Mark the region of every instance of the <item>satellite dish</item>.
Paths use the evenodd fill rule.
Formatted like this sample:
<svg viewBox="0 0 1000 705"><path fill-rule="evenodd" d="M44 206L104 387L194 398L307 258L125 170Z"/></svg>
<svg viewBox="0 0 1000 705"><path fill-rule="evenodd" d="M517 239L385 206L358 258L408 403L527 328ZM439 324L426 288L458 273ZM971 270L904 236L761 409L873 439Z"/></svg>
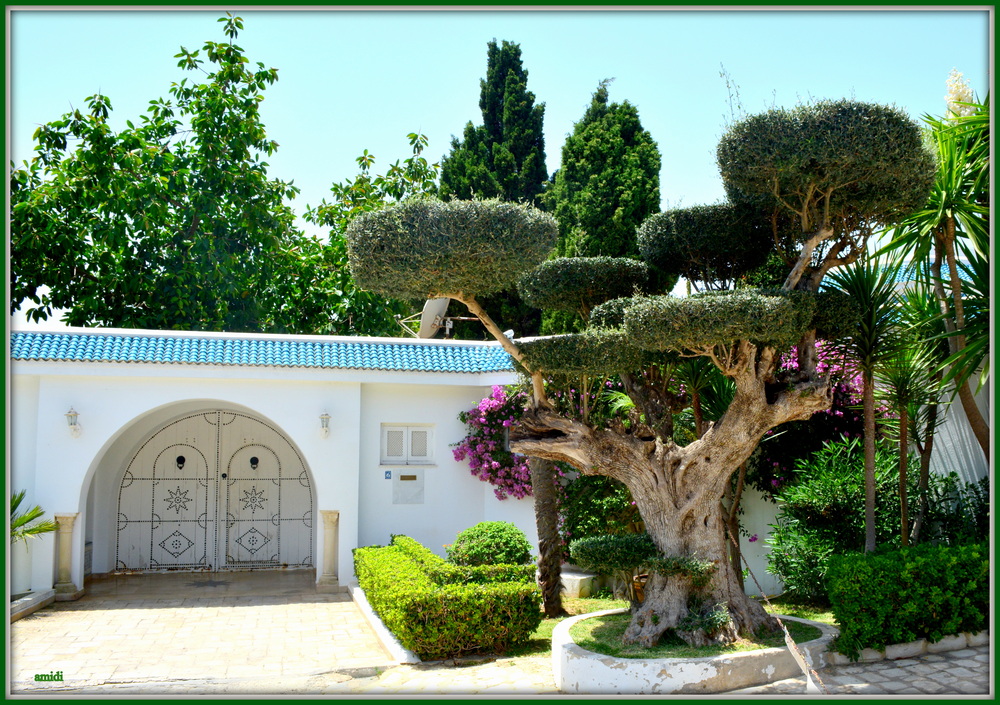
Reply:
<svg viewBox="0 0 1000 705"><path fill-rule="evenodd" d="M437 333L444 323L444 318L448 308L451 299L446 297L428 299L425 303L420 318L420 325L417 334L417 338L431 338Z"/></svg>

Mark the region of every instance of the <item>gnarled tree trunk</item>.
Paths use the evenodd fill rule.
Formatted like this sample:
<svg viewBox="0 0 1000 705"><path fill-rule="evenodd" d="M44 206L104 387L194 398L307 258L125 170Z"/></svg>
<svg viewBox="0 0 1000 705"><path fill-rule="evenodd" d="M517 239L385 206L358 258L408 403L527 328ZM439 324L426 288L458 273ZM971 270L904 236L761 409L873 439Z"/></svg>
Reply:
<svg viewBox="0 0 1000 705"><path fill-rule="evenodd" d="M648 427L601 429L562 416L542 406L527 410L511 435L511 449L529 456L567 462L586 475L605 475L628 485L649 534L662 556L710 561L716 565L707 586L697 592L687 577L652 574L646 584L644 601L634 614L624 640L652 646L666 630L673 629L689 643L730 642L738 635L748 636L764 625L773 626L773 620L741 590L725 544L725 522L720 503L727 482L767 430L787 421L807 418L816 411L830 407L829 387L825 380L808 380L782 386L767 384L773 368L769 349L758 355L756 347L743 342L736 362L726 372L736 381L736 393L727 413L698 440L684 447L650 433ZM691 596L710 605L725 603L731 621L719 629L676 630L688 613Z"/></svg>

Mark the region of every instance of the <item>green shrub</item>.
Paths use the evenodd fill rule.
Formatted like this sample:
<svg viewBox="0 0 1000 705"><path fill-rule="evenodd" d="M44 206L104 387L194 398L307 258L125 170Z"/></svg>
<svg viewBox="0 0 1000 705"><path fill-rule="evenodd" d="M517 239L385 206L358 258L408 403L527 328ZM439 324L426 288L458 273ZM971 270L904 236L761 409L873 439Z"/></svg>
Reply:
<svg viewBox="0 0 1000 705"><path fill-rule="evenodd" d="M989 476L984 477L974 483L964 483L953 471L946 476L931 474L928 489L928 509L925 525L921 532L921 541L955 545L988 541L990 520Z"/></svg>
<svg viewBox="0 0 1000 705"><path fill-rule="evenodd" d="M641 531L642 519L627 487L615 479L598 475L580 475L566 485L560 507L562 533L567 544L578 539L609 534L627 534Z"/></svg>
<svg viewBox="0 0 1000 705"><path fill-rule="evenodd" d="M860 438L825 444L815 455L796 463L798 482L783 489L777 496L781 507L769 541L768 571L782 580L786 593L797 598L822 604L827 600L825 577L829 559L835 553L863 550L865 539L864 513L865 501L863 444ZM898 457L890 444L879 444L876 448L876 538L880 545L899 546ZM912 486L910 492L911 512L915 509L916 467L909 474Z"/></svg>
<svg viewBox="0 0 1000 705"><path fill-rule="evenodd" d="M657 549L651 538L646 533L641 534L609 534L587 537L572 541L569 546L571 561L585 570L613 577L617 582L616 593L624 595L634 606L639 602L634 589L633 577L643 572L647 565L657 557Z"/></svg>
<svg viewBox="0 0 1000 705"><path fill-rule="evenodd" d="M840 626L840 634L832 645L836 650L856 660L863 648L883 649L887 644L904 643L922 638L935 642L948 635L988 629L990 587L989 548L986 543L961 546L922 545L891 552L834 556L830 561L827 578L833 612Z"/></svg>
<svg viewBox="0 0 1000 705"><path fill-rule="evenodd" d="M534 581L490 582L488 569L477 573L482 582L448 582L462 573L456 565L457 573L441 568L440 559L408 537L394 536L391 546L360 548L354 551L355 572L359 583L372 607L386 626L404 646L425 659L443 658L478 652L502 653L528 639L541 622L541 595ZM489 566L495 569L493 578L515 573L524 566Z"/></svg>
<svg viewBox="0 0 1000 705"><path fill-rule="evenodd" d="M480 584L502 582L535 582L535 564L489 564L472 566L456 565L441 558L412 538L404 536L395 536L393 543L420 566L436 585L452 584Z"/></svg>
<svg viewBox="0 0 1000 705"><path fill-rule="evenodd" d="M531 562L531 547L524 533L514 525L508 522L492 521L479 523L459 533L454 544L450 545L446 549L449 560L459 566L477 566L501 564L522 565Z"/></svg>

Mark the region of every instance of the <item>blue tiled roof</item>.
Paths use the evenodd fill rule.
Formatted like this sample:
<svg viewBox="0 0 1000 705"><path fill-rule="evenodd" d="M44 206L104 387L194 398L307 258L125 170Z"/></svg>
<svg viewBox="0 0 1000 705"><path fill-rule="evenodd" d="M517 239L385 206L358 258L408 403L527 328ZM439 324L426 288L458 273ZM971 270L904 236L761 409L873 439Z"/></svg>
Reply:
<svg viewBox="0 0 1000 705"><path fill-rule="evenodd" d="M476 373L512 371L510 357L498 346L394 342L349 341L345 339L317 340L232 338L216 337L172 337L165 335L61 333L61 332L11 332L11 359L84 362L127 362L173 364L194 364L372 370Z"/></svg>

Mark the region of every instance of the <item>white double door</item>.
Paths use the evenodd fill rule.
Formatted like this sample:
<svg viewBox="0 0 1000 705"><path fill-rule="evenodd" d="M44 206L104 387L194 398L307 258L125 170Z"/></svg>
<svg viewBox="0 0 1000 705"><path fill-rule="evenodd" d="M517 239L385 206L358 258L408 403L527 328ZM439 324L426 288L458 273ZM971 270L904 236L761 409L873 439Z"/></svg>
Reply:
<svg viewBox="0 0 1000 705"><path fill-rule="evenodd" d="M129 461L120 484L117 506L116 570L208 569L213 570L237 570L313 566L313 498L307 470L298 452L282 434L261 419L235 412L214 410L193 414L168 423L150 436Z"/></svg>

